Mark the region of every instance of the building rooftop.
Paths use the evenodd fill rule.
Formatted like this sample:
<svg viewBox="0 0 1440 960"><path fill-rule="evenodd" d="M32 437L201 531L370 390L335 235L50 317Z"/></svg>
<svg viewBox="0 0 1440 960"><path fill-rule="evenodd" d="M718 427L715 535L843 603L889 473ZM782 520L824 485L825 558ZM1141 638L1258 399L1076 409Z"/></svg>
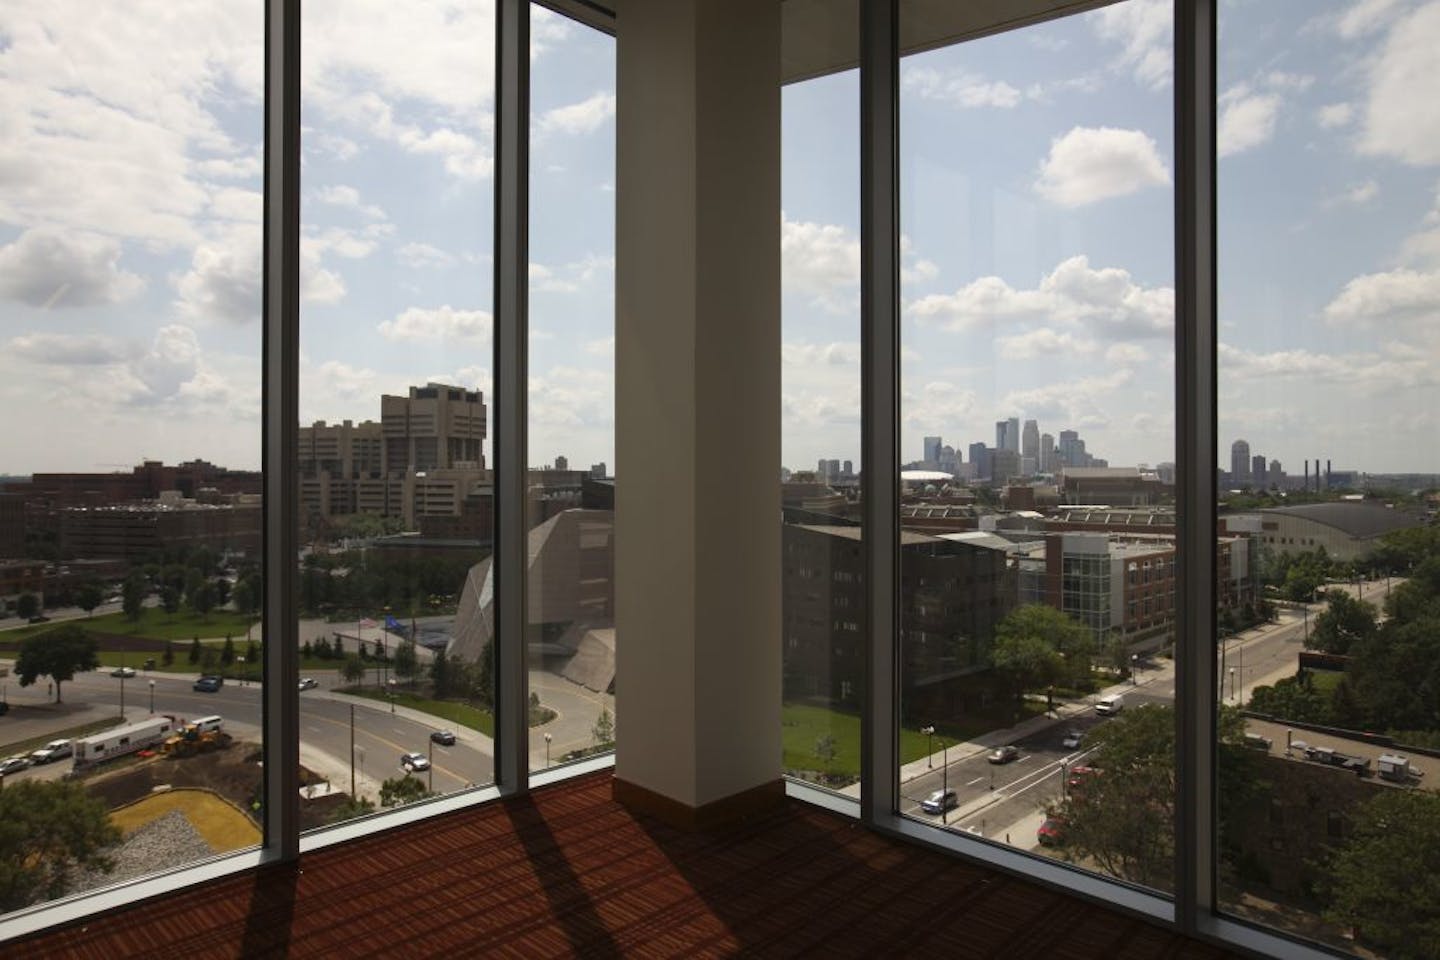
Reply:
<svg viewBox="0 0 1440 960"><path fill-rule="evenodd" d="M1422 521L1418 518L1371 501L1365 502L1341 501L1260 509L1258 512L1265 516L1296 517L1332 527L1355 539L1372 539L1396 530L1416 526Z"/></svg>

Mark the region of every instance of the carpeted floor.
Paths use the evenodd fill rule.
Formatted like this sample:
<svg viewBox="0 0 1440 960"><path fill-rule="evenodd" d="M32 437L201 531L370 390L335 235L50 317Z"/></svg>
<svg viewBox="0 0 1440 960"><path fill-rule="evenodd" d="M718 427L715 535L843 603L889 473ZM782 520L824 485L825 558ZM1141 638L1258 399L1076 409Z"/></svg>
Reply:
<svg viewBox="0 0 1440 960"><path fill-rule="evenodd" d="M0 947L6 956L86 958L331 957L761 957L1104 958L1223 958L1231 955L1077 899L870 832L853 821L793 800L775 812L723 832L690 834L632 814L612 800L608 771L547 787L525 798L494 803L307 854L296 868L277 867L210 883Z"/></svg>

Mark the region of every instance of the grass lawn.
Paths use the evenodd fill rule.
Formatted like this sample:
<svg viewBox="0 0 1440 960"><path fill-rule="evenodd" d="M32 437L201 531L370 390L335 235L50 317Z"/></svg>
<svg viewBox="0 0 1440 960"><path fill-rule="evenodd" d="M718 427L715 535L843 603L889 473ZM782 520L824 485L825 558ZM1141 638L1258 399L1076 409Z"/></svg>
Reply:
<svg viewBox="0 0 1440 960"><path fill-rule="evenodd" d="M466 704L453 701L430 699L405 691L395 691L394 702L398 705L430 714L450 721L454 724L478 731L490 737L494 736L494 717L489 712ZM389 698L382 692L372 688L342 687L339 692L383 702L389 702Z"/></svg>
<svg viewBox="0 0 1440 960"><path fill-rule="evenodd" d="M782 712L783 763L786 770L825 770L831 773L859 776L860 762L860 720L857 715L830 710L814 705L784 704ZM955 723L939 725L933 744L935 751L941 750L943 735L952 745L995 729L1010 726L1010 722L1002 717L965 717ZM926 756L930 739L916 729L901 727L899 749L901 764ZM834 741L835 755L832 761L824 763L815 755L816 742L828 734ZM1044 712L1044 704L1025 703L1025 717Z"/></svg>
<svg viewBox="0 0 1440 960"><path fill-rule="evenodd" d="M0 633L0 651L16 649L20 640L38 633L64 626L77 626L100 638L132 638L137 641L188 641L197 636L203 640L231 636L243 647L247 627L259 621L257 617L243 616L228 610L213 610L205 619L187 610L170 615L159 608L144 608L139 619L133 622L120 612L90 617L23 626Z"/></svg>

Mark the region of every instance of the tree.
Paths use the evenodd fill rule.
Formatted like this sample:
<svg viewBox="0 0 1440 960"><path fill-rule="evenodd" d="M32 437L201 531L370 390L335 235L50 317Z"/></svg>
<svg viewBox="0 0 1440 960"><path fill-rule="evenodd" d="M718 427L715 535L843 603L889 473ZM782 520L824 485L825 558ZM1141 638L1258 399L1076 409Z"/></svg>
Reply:
<svg viewBox="0 0 1440 960"><path fill-rule="evenodd" d="M132 570L123 583L122 588L122 607L126 618L132 621L138 621L142 614L144 600L148 592L149 588L143 573L138 570Z"/></svg>
<svg viewBox="0 0 1440 960"><path fill-rule="evenodd" d="M254 596L248 580L241 579L237 582L232 592L232 599L235 610L243 615L248 615L254 611Z"/></svg>
<svg viewBox="0 0 1440 960"><path fill-rule="evenodd" d="M398 677L412 683L418 672L418 663L414 641L406 637L397 644L394 661L394 671Z"/></svg>
<svg viewBox="0 0 1440 960"><path fill-rule="evenodd" d="M1317 618L1306 644L1309 648L1332 654L1344 655L1349 653L1352 645L1373 635L1377 627L1376 620L1377 612L1374 605L1355 598L1345 591L1333 590L1328 593L1328 607Z"/></svg>
<svg viewBox="0 0 1440 960"><path fill-rule="evenodd" d="M173 641L166 639L162 657L162 662L164 666L169 667L173 665L174 659Z"/></svg>
<svg viewBox="0 0 1440 960"><path fill-rule="evenodd" d="M341 668L341 674L348 683L357 683L363 680L366 670L364 663L357 655L351 654L345 658Z"/></svg>
<svg viewBox="0 0 1440 960"><path fill-rule="evenodd" d="M335 809L328 818L328 823L333 824L371 813L375 810L374 802L364 796L357 798L348 798L345 803Z"/></svg>
<svg viewBox="0 0 1440 960"><path fill-rule="evenodd" d="M215 594L213 586L209 581L202 581L189 596L192 609L201 616L203 620L208 621L208 613L215 607Z"/></svg>
<svg viewBox="0 0 1440 960"><path fill-rule="evenodd" d="M607 707L603 707L592 730L592 735L597 744L603 747L612 746L615 740L615 724L614 719Z"/></svg>
<svg viewBox="0 0 1440 960"><path fill-rule="evenodd" d="M100 584L93 580L87 580L77 589L75 597L75 605L86 612L88 616L93 616L93 610L102 603L104 598L104 592Z"/></svg>
<svg viewBox="0 0 1440 960"><path fill-rule="evenodd" d="M1027 604L1012 611L996 626L996 641L992 659L995 667L1010 676L1016 685L1017 696L1027 688L1044 685L1063 679L1075 684L1088 683L1095 643L1090 631L1067 615L1045 604Z"/></svg>
<svg viewBox="0 0 1440 960"><path fill-rule="evenodd" d="M1357 928L1362 940L1382 947L1386 956L1396 958L1431 958L1440 956L1440 848L1440 796L1423 790L1382 790L1355 811L1353 832L1323 870L1317 871L1327 905L1324 916L1333 922Z"/></svg>
<svg viewBox="0 0 1440 960"><path fill-rule="evenodd" d="M21 686L29 686L40 675L48 676L55 682L56 704L61 702L61 684L72 679L76 672L96 669L100 666L95 639L78 626L66 626L22 639L14 670Z"/></svg>
<svg viewBox="0 0 1440 960"><path fill-rule="evenodd" d="M180 608L181 598L180 592L174 587L168 583L161 586L159 596L162 608L168 616L174 616Z"/></svg>
<svg viewBox="0 0 1440 960"><path fill-rule="evenodd" d="M827 733L816 739L814 750L815 755L827 772L834 761L837 753L834 737Z"/></svg>
<svg viewBox="0 0 1440 960"><path fill-rule="evenodd" d="M202 648L198 636L191 639L193 640L189 650L188 657L189 664L195 664L200 661L202 654Z"/></svg>
<svg viewBox="0 0 1440 960"><path fill-rule="evenodd" d="M19 618L27 620L37 615L40 608L39 601L33 593L26 592L20 595L16 602L16 611Z"/></svg>
<svg viewBox="0 0 1440 960"><path fill-rule="evenodd" d="M66 893L71 870L78 867L108 872L113 867L104 852L122 838L119 830L110 823L105 803L90 796L82 785L74 782L23 780L0 791L0 910L10 912L38 900L53 899Z"/></svg>
<svg viewBox="0 0 1440 960"><path fill-rule="evenodd" d="M430 667L430 675L435 697L441 699L449 697L453 693L454 678L450 660L443 649L436 652Z"/></svg>
<svg viewBox="0 0 1440 960"><path fill-rule="evenodd" d="M227 667L233 663L235 659L235 646L232 637L227 634L225 640L220 656L220 661L222 665Z"/></svg>
<svg viewBox="0 0 1440 960"><path fill-rule="evenodd" d="M381 784L380 795L381 806L386 808L413 802L436 795L435 793L426 789L422 781L407 775L386 780Z"/></svg>
<svg viewBox="0 0 1440 960"><path fill-rule="evenodd" d="M254 640L247 641L245 657L247 663L259 664L261 657L259 647Z"/></svg>

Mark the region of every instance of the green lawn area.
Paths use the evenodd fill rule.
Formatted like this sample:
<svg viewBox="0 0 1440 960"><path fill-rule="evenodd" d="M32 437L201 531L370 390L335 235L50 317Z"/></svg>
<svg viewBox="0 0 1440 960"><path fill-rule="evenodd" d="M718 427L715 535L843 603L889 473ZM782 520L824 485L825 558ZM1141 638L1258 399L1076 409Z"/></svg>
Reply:
<svg viewBox="0 0 1440 960"><path fill-rule="evenodd" d="M215 610L203 618L187 610L170 615L159 608L144 608L138 620L132 621L119 612L91 617L23 626L0 633L0 649L13 648L21 640L31 635L62 626L78 626L90 633L100 635L162 641L167 639L188 641L197 636L203 639L233 637L243 646L247 627L259 621L257 617L243 616L229 610Z"/></svg>
<svg viewBox="0 0 1440 960"><path fill-rule="evenodd" d="M787 771L824 769L831 773L858 776L860 767L860 720L857 715L830 710L817 706L801 704L785 704L782 711L783 764ZM940 751L943 737L952 744L970 739L998 727L1011 725L1007 720L990 717L975 717L940 726L933 742L933 749ZM901 727L899 748L901 764L926 756L930 739L915 729ZM816 755L816 743L827 734L834 739L835 757L825 764ZM1026 717L1044 711L1044 704L1026 703Z"/></svg>
<svg viewBox="0 0 1440 960"><path fill-rule="evenodd" d="M494 717L487 711L458 702L426 698L406 691L397 691L394 695L394 701L397 705L424 712L450 721L454 724L478 731L488 736L494 736ZM338 691L348 694L388 703L389 699L384 693L373 688L347 687Z"/></svg>

